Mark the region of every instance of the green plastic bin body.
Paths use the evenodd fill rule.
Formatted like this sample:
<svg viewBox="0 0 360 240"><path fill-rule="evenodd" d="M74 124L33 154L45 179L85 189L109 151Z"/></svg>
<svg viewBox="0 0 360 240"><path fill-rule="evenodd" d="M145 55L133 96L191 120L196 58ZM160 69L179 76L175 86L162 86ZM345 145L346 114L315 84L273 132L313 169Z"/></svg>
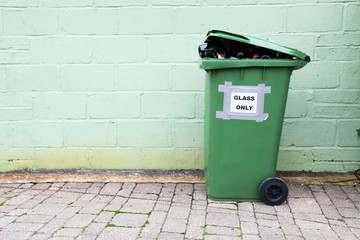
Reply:
<svg viewBox="0 0 360 240"><path fill-rule="evenodd" d="M202 58L199 63L201 68L206 70L205 107L205 171L207 194L210 199L224 201L260 201L259 186L265 179L275 176L279 146L290 79L293 70L303 67L307 62L302 59L287 60L279 59L268 59L264 60L254 59L224 59ZM256 103L249 103L258 110L257 114L251 111L250 106L246 106L246 99L250 101L255 99ZM238 101L243 97L245 101ZM250 114L246 113L248 109Z"/></svg>

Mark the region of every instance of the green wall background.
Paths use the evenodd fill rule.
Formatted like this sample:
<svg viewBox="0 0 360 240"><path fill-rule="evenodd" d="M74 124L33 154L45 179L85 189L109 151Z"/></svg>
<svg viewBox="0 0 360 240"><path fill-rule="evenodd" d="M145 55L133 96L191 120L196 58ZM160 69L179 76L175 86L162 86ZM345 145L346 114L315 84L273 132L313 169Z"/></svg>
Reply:
<svg viewBox="0 0 360 240"><path fill-rule="evenodd" d="M275 0L236 1L200 0L121 0L0 0L0 170L83 168L138 169L203 169L204 72L197 67L197 46L203 42L207 30L220 29L257 36L263 38L270 37L277 43L302 50L312 56L312 62L302 69L293 73L287 107L278 164L278 170L335 171L348 171L360 168L360 137L355 129L360 129L360 1L314 0L299 0L295 1Z"/></svg>

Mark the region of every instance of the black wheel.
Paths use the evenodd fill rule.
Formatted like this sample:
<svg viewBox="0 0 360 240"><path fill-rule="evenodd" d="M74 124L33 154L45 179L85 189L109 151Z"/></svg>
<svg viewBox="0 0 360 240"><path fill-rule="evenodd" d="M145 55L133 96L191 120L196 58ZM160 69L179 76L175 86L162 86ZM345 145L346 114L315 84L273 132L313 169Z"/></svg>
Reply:
<svg viewBox="0 0 360 240"><path fill-rule="evenodd" d="M265 204L274 206L275 205L279 205L281 204L287 199L288 195L288 187L285 182L281 179L280 178L272 177L273 178L268 178L263 181L260 186L259 190L259 194L261 199Z"/></svg>

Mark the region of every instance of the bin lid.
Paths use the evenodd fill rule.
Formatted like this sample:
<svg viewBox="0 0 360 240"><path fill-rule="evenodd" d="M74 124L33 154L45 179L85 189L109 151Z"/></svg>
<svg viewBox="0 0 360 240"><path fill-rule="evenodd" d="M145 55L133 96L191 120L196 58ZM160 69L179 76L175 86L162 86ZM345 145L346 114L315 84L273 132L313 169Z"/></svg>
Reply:
<svg viewBox="0 0 360 240"><path fill-rule="evenodd" d="M210 43L212 42L214 38L222 38L235 41L240 42L247 44L264 48L278 52L293 56L296 58L309 62L310 61L310 57L306 54L296 49L282 46L273 42L250 36L231 33L229 32L218 30L212 30L207 33L207 37L205 41L206 43Z"/></svg>

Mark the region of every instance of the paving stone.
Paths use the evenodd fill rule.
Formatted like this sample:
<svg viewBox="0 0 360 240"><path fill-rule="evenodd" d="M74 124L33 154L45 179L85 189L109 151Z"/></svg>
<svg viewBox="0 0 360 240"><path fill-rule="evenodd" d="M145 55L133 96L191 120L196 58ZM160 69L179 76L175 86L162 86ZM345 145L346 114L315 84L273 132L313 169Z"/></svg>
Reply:
<svg viewBox="0 0 360 240"><path fill-rule="evenodd" d="M158 195L156 194L144 194L136 193L132 193L130 196L130 198L146 199L154 200L158 199Z"/></svg>
<svg viewBox="0 0 360 240"><path fill-rule="evenodd" d="M264 226L268 227L279 228L280 226L279 221L278 223L277 219L275 220L261 219L257 219L257 224L258 222L259 226Z"/></svg>
<svg viewBox="0 0 360 240"><path fill-rule="evenodd" d="M36 183L38 184L34 184L32 187L32 189L44 190L49 188L51 185L52 184L46 183Z"/></svg>
<svg viewBox="0 0 360 240"><path fill-rule="evenodd" d="M97 214L103 209L104 209L107 204L106 202L91 202L87 204L80 210L80 213Z"/></svg>
<svg viewBox="0 0 360 240"><path fill-rule="evenodd" d="M331 231L331 229L329 225L325 223L321 223L310 221L294 219L298 227L299 225L300 230L303 231L305 229L309 229L325 231Z"/></svg>
<svg viewBox="0 0 360 240"><path fill-rule="evenodd" d="M107 224L105 223L92 223L87 227L86 228L83 234L88 235L97 235L101 233L105 228Z"/></svg>
<svg viewBox="0 0 360 240"><path fill-rule="evenodd" d="M114 198L114 196L98 195L96 197L92 199L92 202L101 203L107 203L111 202Z"/></svg>
<svg viewBox="0 0 360 240"><path fill-rule="evenodd" d="M153 209L155 205L155 201L151 200L141 199L129 199L124 205L121 209L122 212L142 213L148 213Z"/></svg>
<svg viewBox="0 0 360 240"><path fill-rule="evenodd" d="M234 214L213 213L212 213L208 213L206 217L206 224L209 225L221 226L236 227L240 227L239 220L238 216Z"/></svg>
<svg viewBox="0 0 360 240"><path fill-rule="evenodd" d="M186 230L185 238L190 239L201 239L203 238L204 230L205 229L204 226L200 226L188 225L187 229Z"/></svg>
<svg viewBox="0 0 360 240"><path fill-rule="evenodd" d="M155 223L151 223L150 221L150 223L145 225L145 226L142 230L140 236L143 238L151 238L156 239L160 233L161 232L162 224Z"/></svg>
<svg viewBox="0 0 360 240"><path fill-rule="evenodd" d="M205 229L205 231L209 234L223 235L232 236L237 236L241 234L240 229L236 228L227 227L211 226L207 226Z"/></svg>
<svg viewBox="0 0 360 240"><path fill-rule="evenodd" d="M357 239L357 238L351 231L348 227L339 226L335 225L331 225L332 230L339 236L343 239Z"/></svg>
<svg viewBox="0 0 360 240"><path fill-rule="evenodd" d="M66 222L65 227L73 227L82 228L90 224L90 222L94 219L96 215L86 214L76 214L75 216L68 221Z"/></svg>
<svg viewBox="0 0 360 240"><path fill-rule="evenodd" d="M240 240L241 238L242 237L234 236L218 235L205 235L204 240L220 240L218 239L225 240Z"/></svg>
<svg viewBox="0 0 360 240"><path fill-rule="evenodd" d="M346 224L350 227L356 228L360 228L359 225L360 227L360 218L344 218Z"/></svg>
<svg viewBox="0 0 360 240"><path fill-rule="evenodd" d="M135 240L140 232L140 228L134 228L114 227L106 227L103 232L102 231L97 240L121 239L131 240L133 239Z"/></svg>
<svg viewBox="0 0 360 240"><path fill-rule="evenodd" d="M4 228L4 227L17 219L17 216L4 216L0 218L0 228Z"/></svg>
<svg viewBox="0 0 360 240"><path fill-rule="evenodd" d="M38 233L34 234L33 236L31 236L30 240L46 240L50 238L52 234Z"/></svg>
<svg viewBox="0 0 360 240"><path fill-rule="evenodd" d="M167 215L167 212L161 211L152 211L148 219L149 222L152 223L160 223L160 224L164 223L165 220Z"/></svg>
<svg viewBox="0 0 360 240"><path fill-rule="evenodd" d="M15 209L11 211L6 215L13 216L21 216L28 212L30 210L28 209Z"/></svg>
<svg viewBox="0 0 360 240"><path fill-rule="evenodd" d="M301 229L302 232L305 239L309 239L324 240L334 239L335 240L339 239L339 237L331 230L325 230L327 231L316 229Z"/></svg>
<svg viewBox="0 0 360 240"><path fill-rule="evenodd" d="M171 218L187 219L189 215L190 211L190 208L180 207L175 207L171 206L168 213L168 217Z"/></svg>
<svg viewBox="0 0 360 240"><path fill-rule="evenodd" d="M342 218L337 209L334 205L320 205L320 206L325 217L329 219L342 219Z"/></svg>
<svg viewBox="0 0 360 240"><path fill-rule="evenodd" d="M1 231L0 234L0 239L13 240L25 240L29 238L33 233L34 232L27 232L23 231L19 232L11 231Z"/></svg>
<svg viewBox="0 0 360 240"><path fill-rule="evenodd" d="M360 218L360 211L355 208L348 208L338 207L337 209L341 216L347 218Z"/></svg>
<svg viewBox="0 0 360 240"><path fill-rule="evenodd" d="M167 218L163 226L162 230L166 232L181 233L185 233L186 229L186 225L187 221L186 219L177 219Z"/></svg>
<svg viewBox="0 0 360 240"><path fill-rule="evenodd" d="M131 227L142 227L146 222L148 218L148 215L142 214L132 214L124 213L120 213L116 215L115 216L111 221L110 224L112 224L116 226Z"/></svg>
<svg viewBox="0 0 360 240"><path fill-rule="evenodd" d="M95 235L87 235L83 234L79 236L75 239L78 240L94 240L98 237Z"/></svg>
<svg viewBox="0 0 360 240"><path fill-rule="evenodd" d="M104 212L100 212L98 216L94 219L94 222L105 223L110 222L111 220L115 215L115 213L114 212L110 212L102 211Z"/></svg>
<svg viewBox="0 0 360 240"><path fill-rule="evenodd" d="M43 224L39 223L21 223L15 222L7 225L4 229L6 231L24 232L34 232L38 230L43 227Z"/></svg>
<svg viewBox="0 0 360 240"><path fill-rule="evenodd" d="M191 204L192 200L192 196L191 195L179 194L175 194L172 200L173 202L186 203Z"/></svg>
<svg viewBox="0 0 360 240"><path fill-rule="evenodd" d="M33 214L48 215L56 215L63 211L68 205L66 204L59 204L47 203L43 203L36 206L36 207L29 211L29 214Z"/></svg>
<svg viewBox="0 0 360 240"><path fill-rule="evenodd" d="M100 194L109 195L116 195L120 190L122 186L122 183L106 183L104 187L101 189Z"/></svg>
<svg viewBox="0 0 360 240"><path fill-rule="evenodd" d="M80 211L81 207L77 206L73 207L74 206L69 206L56 216L57 219L69 219L71 218Z"/></svg>
<svg viewBox="0 0 360 240"><path fill-rule="evenodd" d="M287 200L290 208L293 213L314 213L321 214L321 210L318 204L315 199L311 198L300 198L296 199L292 198Z"/></svg>
<svg viewBox="0 0 360 240"><path fill-rule="evenodd" d="M259 226L259 230L261 238L264 239L273 239L271 240L283 239L285 240L285 237L281 229L277 227L271 227L263 226Z"/></svg>
<svg viewBox="0 0 360 240"><path fill-rule="evenodd" d="M320 214L303 213L294 213L294 218L297 219L311 221L316 222L327 223L327 220L324 215Z"/></svg>
<svg viewBox="0 0 360 240"><path fill-rule="evenodd" d="M332 205L332 203L330 199L326 193L324 192L316 192L312 193L314 194L316 200L319 204L328 205Z"/></svg>
<svg viewBox="0 0 360 240"><path fill-rule="evenodd" d="M138 184L137 184L133 192L136 193L148 193L159 194L162 188L162 184L152 183L140 183Z"/></svg>
<svg viewBox="0 0 360 240"><path fill-rule="evenodd" d="M7 206L8 205L11 205L16 206L21 204L25 202L26 202L34 197L33 195L27 195L24 194L17 196L10 199L6 201Z"/></svg>
<svg viewBox="0 0 360 240"><path fill-rule="evenodd" d="M62 228L57 231L54 235L56 237L63 237L61 236L70 237L75 237L79 235L82 231L82 229L80 228L71 228L65 227L67 228Z"/></svg>
<svg viewBox="0 0 360 240"><path fill-rule="evenodd" d="M348 198L338 198L336 199L332 199L332 201L335 207L339 208L343 207L344 208L354 208L355 206L353 202Z"/></svg>
<svg viewBox="0 0 360 240"><path fill-rule="evenodd" d="M191 184L177 184L175 190L175 194L192 194L193 192L193 185Z"/></svg>
<svg viewBox="0 0 360 240"><path fill-rule="evenodd" d="M38 230L38 232L43 233L52 233L56 231L60 228L66 223L66 219L54 219L49 222L50 223L45 224L42 228Z"/></svg>
<svg viewBox="0 0 360 240"><path fill-rule="evenodd" d="M258 234L259 230L258 232L258 227L257 223L253 222L247 222L241 221L241 230L243 234Z"/></svg>
<svg viewBox="0 0 360 240"><path fill-rule="evenodd" d="M168 239L175 240L183 240L184 238L184 234L177 233L173 233L161 232L158 238L158 240L170 240Z"/></svg>
<svg viewBox="0 0 360 240"><path fill-rule="evenodd" d="M16 220L16 222L33 223L44 223L49 222L52 218L53 220L53 216L49 215L25 215L18 217Z"/></svg>
<svg viewBox="0 0 360 240"><path fill-rule="evenodd" d="M110 202L104 209L104 210L111 211L116 211L120 209L125 203L128 199L129 198L126 198L117 196L113 198Z"/></svg>
<svg viewBox="0 0 360 240"><path fill-rule="evenodd" d="M307 185L299 184L290 184L288 185L289 189L289 198L309 198L313 197L312 193L310 189Z"/></svg>
<svg viewBox="0 0 360 240"><path fill-rule="evenodd" d="M162 201L157 201L156 206L155 204L154 210L163 211L168 211L171 205L171 203L170 202Z"/></svg>
<svg viewBox="0 0 360 240"><path fill-rule="evenodd" d="M207 214L203 213L205 214L193 214L193 211L191 211L191 213L188 219L188 225L191 226L205 226L205 215Z"/></svg>
<svg viewBox="0 0 360 240"><path fill-rule="evenodd" d="M320 185L310 185L308 186L312 192L324 192L324 190L322 186Z"/></svg>
<svg viewBox="0 0 360 240"><path fill-rule="evenodd" d="M243 235L242 238L244 240L260 240L260 237L257 235Z"/></svg>
<svg viewBox="0 0 360 240"><path fill-rule="evenodd" d="M297 225L293 224L281 224L281 228L285 235L289 235L294 236L292 235L300 236L302 235Z"/></svg>
<svg viewBox="0 0 360 240"><path fill-rule="evenodd" d="M257 213L262 213L276 215L276 212L274 207L272 206L266 205L261 202L254 202L253 205L254 207L254 211Z"/></svg>

